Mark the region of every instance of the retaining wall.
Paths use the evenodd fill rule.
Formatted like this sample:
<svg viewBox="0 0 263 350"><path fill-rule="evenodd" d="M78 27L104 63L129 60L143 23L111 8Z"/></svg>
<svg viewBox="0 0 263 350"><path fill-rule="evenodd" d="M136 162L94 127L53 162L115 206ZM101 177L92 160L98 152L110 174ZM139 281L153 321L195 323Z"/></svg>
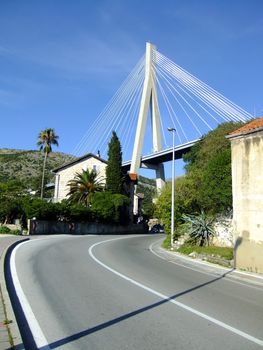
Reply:
<svg viewBox="0 0 263 350"><path fill-rule="evenodd" d="M71 223L67 222L47 221L41 220L29 220L28 225L28 235L51 234L74 234L78 235L89 234L143 234L148 232L148 225L146 228L143 224L122 226L114 224L88 223L88 222L83 223L75 222Z"/></svg>

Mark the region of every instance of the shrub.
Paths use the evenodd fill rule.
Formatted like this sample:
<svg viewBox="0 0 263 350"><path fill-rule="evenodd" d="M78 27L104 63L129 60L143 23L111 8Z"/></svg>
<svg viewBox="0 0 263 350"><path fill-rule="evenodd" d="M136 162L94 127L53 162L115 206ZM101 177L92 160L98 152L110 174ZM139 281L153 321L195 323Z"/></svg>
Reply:
<svg viewBox="0 0 263 350"><path fill-rule="evenodd" d="M0 234L7 234L11 233L11 231L8 227L2 226L0 228Z"/></svg>
<svg viewBox="0 0 263 350"><path fill-rule="evenodd" d="M96 220L108 223L112 222L117 223L127 223L128 219L128 208L129 200L126 196L118 194L113 194L109 192L105 191L100 193L98 192L94 194L91 210L94 215Z"/></svg>
<svg viewBox="0 0 263 350"><path fill-rule="evenodd" d="M93 221L93 216L91 210L85 206L79 205L72 205L69 207L68 214L65 219L67 220L65 221Z"/></svg>
<svg viewBox="0 0 263 350"><path fill-rule="evenodd" d="M34 217L40 220L56 220L58 216L58 208L56 204L44 201L38 198L26 198L23 202L23 206L26 216L28 219L32 219Z"/></svg>

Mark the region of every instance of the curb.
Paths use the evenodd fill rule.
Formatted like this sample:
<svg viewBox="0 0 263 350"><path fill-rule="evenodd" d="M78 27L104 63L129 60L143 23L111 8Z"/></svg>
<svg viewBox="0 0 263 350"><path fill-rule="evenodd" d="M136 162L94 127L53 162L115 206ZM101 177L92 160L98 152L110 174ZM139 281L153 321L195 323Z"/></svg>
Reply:
<svg viewBox="0 0 263 350"><path fill-rule="evenodd" d="M229 276L237 280L249 283L263 287L263 274L257 274L234 269L235 268L227 267L221 265L196 258L192 258L187 255L182 254L175 251L171 251L166 249L162 247L159 241L157 246L162 257L166 260L173 262L169 258L175 258L183 260L189 263L194 266L199 266L199 267L203 266L203 268L208 268L219 271L218 270L231 272Z"/></svg>
<svg viewBox="0 0 263 350"><path fill-rule="evenodd" d="M19 350L23 350L25 349L18 326L16 317L13 309L8 291L8 288L6 278L6 267L8 263L7 259L9 259L11 253L15 246L25 241L29 240L29 238L25 238L12 243L5 248L2 253L0 259L0 283L3 301L3 307L6 314L6 319L12 321L7 326L7 332L11 335L13 342L13 347L10 343L10 349Z"/></svg>

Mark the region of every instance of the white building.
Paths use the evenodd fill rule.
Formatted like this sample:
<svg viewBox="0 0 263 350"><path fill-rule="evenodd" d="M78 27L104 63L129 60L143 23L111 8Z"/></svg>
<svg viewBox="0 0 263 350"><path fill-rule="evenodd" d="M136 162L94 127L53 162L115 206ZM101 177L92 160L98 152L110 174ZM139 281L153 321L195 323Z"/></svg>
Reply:
<svg viewBox="0 0 263 350"><path fill-rule="evenodd" d="M63 165L60 167L53 170L55 174L55 182L54 201L59 202L67 198L67 193L69 192L69 188L67 185L70 180L74 179L76 173L80 173L84 170L94 170L97 172L98 176L102 181L105 185L106 179L106 171L107 161L106 161L98 156L90 153L83 156Z"/></svg>
<svg viewBox="0 0 263 350"><path fill-rule="evenodd" d="M236 258L236 267L251 271L263 273L263 117L254 120L233 132L227 137L231 140L232 160L232 180L233 202L233 218Z"/></svg>

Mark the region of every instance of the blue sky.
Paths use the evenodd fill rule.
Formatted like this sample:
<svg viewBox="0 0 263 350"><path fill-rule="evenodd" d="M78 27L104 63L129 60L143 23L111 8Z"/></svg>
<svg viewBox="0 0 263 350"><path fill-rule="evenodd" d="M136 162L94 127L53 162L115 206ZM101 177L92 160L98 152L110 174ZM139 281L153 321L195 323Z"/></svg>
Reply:
<svg viewBox="0 0 263 350"><path fill-rule="evenodd" d="M0 5L0 105L1 130L0 148L35 149L38 132L47 127L54 128L59 137L59 152L71 153L94 120L99 114L139 59L144 53L146 41L154 42L159 51L255 116L263 116L263 71L262 67L263 47L263 0L208 0L190 1L168 0L158 1L116 0L98 1L38 0L1 0Z"/></svg>

